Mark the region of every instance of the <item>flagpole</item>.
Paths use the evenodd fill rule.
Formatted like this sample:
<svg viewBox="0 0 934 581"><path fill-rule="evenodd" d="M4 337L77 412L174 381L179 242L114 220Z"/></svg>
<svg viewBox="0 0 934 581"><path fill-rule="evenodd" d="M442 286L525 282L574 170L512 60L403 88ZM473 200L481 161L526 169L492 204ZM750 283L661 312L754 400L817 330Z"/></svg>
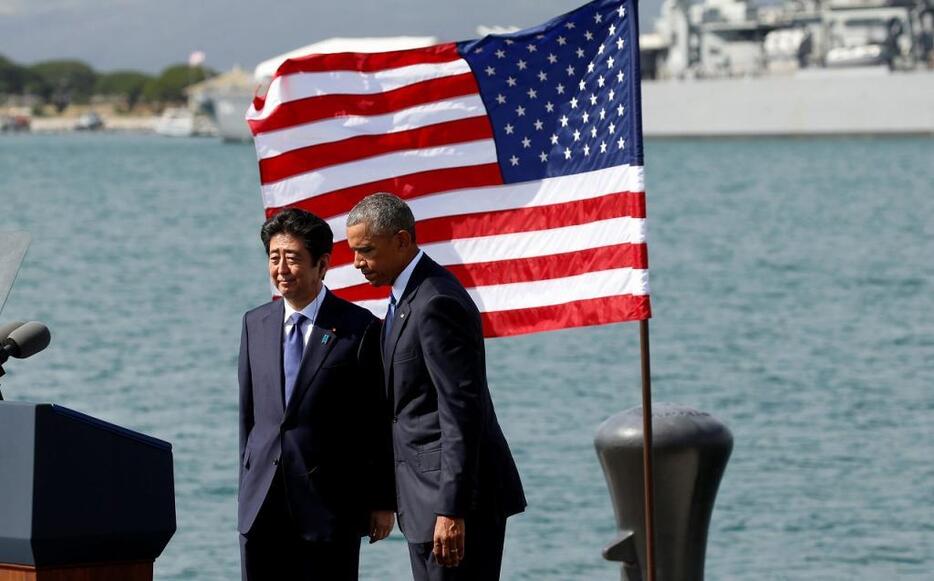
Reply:
<svg viewBox="0 0 934 581"><path fill-rule="evenodd" d="M640 320L640 342L642 381L643 437L644 511L646 542L646 569L647 581L655 581L654 518L654 490L652 456L652 420L651 387L649 348L649 330L648 319Z"/></svg>

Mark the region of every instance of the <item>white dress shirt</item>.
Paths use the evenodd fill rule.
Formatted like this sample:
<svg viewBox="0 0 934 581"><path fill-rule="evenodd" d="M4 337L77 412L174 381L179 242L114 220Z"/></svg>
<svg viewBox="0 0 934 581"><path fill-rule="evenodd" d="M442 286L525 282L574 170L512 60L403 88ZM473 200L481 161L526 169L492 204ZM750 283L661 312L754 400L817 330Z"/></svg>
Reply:
<svg viewBox="0 0 934 581"><path fill-rule="evenodd" d="M424 251L419 250L417 254L396 278L392 284L391 294L395 299L396 305L400 302L406 287L417 264L424 254Z"/></svg>
<svg viewBox="0 0 934 581"><path fill-rule="evenodd" d="M308 320L305 326L303 336L303 348L307 347L320 306L324 299L327 291L326 287L322 284L321 288L315 299L300 311ZM285 331L284 337L287 337L291 331L292 325L290 318L297 311L287 300L283 299L285 310L284 319Z"/></svg>

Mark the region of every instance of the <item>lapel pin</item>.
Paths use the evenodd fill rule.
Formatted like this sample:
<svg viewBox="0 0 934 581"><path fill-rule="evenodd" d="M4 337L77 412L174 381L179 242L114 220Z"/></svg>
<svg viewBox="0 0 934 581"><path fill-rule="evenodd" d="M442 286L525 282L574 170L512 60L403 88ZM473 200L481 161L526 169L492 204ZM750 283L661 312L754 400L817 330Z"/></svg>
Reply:
<svg viewBox="0 0 934 581"><path fill-rule="evenodd" d="M331 335L329 334L324 334L321 341L321 344L327 344L330 339Z"/></svg>

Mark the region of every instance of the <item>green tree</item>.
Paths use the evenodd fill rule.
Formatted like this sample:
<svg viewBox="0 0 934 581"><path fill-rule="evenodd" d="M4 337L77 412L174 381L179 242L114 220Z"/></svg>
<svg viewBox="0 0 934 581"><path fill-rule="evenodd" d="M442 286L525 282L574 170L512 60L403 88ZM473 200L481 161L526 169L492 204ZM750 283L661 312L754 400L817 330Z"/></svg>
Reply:
<svg viewBox="0 0 934 581"><path fill-rule="evenodd" d="M27 70L6 58L0 55L0 95L18 94L22 94L27 74Z"/></svg>
<svg viewBox="0 0 934 581"><path fill-rule="evenodd" d="M69 104L73 102L87 102L93 93L97 75L91 67L81 61L71 60L56 60L43 62L32 66L29 69L41 78L45 87L39 87L43 92L39 94L47 100L53 103L59 110L63 110Z"/></svg>
<svg viewBox="0 0 934 581"><path fill-rule="evenodd" d="M125 97L128 108L133 108L142 96L146 84L152 80L151 76L135 71L113 71L115 72L99 74L95 87L95 93L99 95L107 95Z"/></svg>
<svg viewBox="0 0 934 581"><path fill-rule="evenodd" d="M158 77L147 82L143 90L143 98L149 102L174 103L184 102L186 98L184 91L186 87L216 75L215 71L202 67L190 67L182 63L165 68Z"/></svg>

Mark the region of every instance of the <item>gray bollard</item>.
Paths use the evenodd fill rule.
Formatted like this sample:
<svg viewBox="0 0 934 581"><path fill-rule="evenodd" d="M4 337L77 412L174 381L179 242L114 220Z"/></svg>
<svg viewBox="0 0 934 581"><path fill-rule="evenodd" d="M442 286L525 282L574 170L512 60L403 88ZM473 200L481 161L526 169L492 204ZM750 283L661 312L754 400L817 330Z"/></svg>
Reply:
<svg viewBox="0 0 934 581"><path fill-rule="evenodd" d="M653 405L653 448L655 556L657 581L703 581L708 529L717 491L733 446L732 434L725 425L709 414L674 404L661 403ZM607 481L620 534L603 552L604 559L622 563L621 581L642 581L645 577L645 552L642 407L635 407L610 417L599 426L595 440L595 447Z"/></svg>

